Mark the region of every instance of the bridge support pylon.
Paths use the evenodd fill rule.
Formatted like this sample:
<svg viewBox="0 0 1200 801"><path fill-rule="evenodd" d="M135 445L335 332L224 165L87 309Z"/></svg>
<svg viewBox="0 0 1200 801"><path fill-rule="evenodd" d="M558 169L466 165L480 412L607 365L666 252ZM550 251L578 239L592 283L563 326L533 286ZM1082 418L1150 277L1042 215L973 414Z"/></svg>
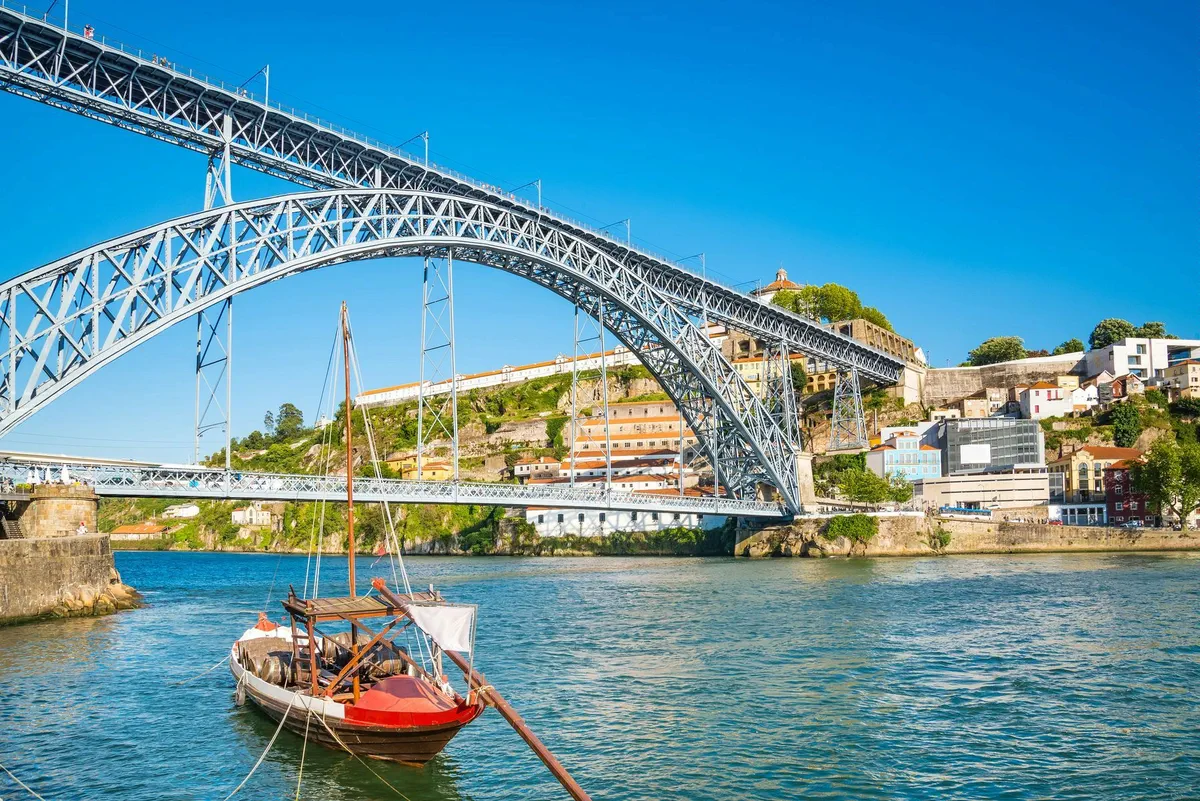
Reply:
<svg viewBox="0 0 1200 801"><path fill-rule="evenodd" d="M861 450L868 446L868 442L859 375L856 367L845 368L839 367L834 392L829 451Z"/></svg>
<svg viewBox="0 0 1200 801"><path fill-rule="evenodd" d="M201 458L201 441L205 433L220 429L224 431L225 469L229 469L231 464L232 314L232 297L197 314L197 329L194 460L199 465ZM209 154L205 185L204 210L233 203L231 188L231 163L232 119L226 114L222 119L222 145ZM211 282L207 286L197 283L196 290L197 301L207 292L217 288L216 282ZM236 271L236 264L229 264L226 269Z"/></svg>

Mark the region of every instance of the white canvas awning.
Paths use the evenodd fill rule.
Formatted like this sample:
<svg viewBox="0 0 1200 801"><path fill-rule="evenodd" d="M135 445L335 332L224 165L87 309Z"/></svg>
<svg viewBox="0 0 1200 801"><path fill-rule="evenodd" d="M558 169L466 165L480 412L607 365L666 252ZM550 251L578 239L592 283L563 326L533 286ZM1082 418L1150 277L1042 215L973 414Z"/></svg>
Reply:
<svg viewBox="0 0 1200 801"><path fill-rule="evenodd" d="M408 612L419 627L433 638L436 643L444 650L468 653L472 650L474 628L475 606L451 605L425 606L413 604L408 607Z"/></svg>

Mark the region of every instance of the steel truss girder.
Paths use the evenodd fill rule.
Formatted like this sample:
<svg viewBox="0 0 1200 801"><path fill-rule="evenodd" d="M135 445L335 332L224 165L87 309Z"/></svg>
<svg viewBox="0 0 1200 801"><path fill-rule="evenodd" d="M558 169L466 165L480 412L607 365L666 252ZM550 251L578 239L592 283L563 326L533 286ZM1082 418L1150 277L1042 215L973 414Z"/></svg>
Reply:
<svg viewBox="0 0 1200 801"><path fill-rule="evenodd" d="M499 268L529 279L598 314L604 325L640 358L678 404L720 471L722 483L735 497L753 497L758 481L773 484L793 511L799 510L793 445L763 405L698 325L640 272L539 219L481 201L419 191L356 190L304 193L231 205L179 218L90 248L0 284L0 341L9 344L0 354L0 435L110 360L180 320L262 283L331 264L382 256L445 257L452 248L457 259Z"/></svg>
<svg viewBox="0 0 1200 801"><path fill-rule="evenodd" d="M855 369L838 371L834 392L831 422L830 451L866 448L869 443L866 430L859 377Z"/></svg>
<svg viewBox="0 0 1200 801"><path fill-rule="evenodd" d="M623 491L606 492L596 486L559 484L523 485L475 482L424 481L355 477L354 486L355 501L364 502L497 505L518 507L531 505L572 509L673 511L683 513L776 519L787 515L786 507L777 502L710 497L660 495ZM255 473L214 469L71 464L71 476L94 487L98 495L120 497L152 497L300 501L345 501L346 493L345 476L326 476ZM31 467L56 472L60 466L5 462L0 463L0 476L17 484L24 482Z"/></svg>
<svg viewBox="0 0 1200 801"><path fill-rule="evenodd" d="M897 358L824 328L816 321L788 312L716 283L601 232L442 167L431 167L398 149L262 103L256 99L92 39L65 32L41 20L0 7L0 89L205 154L223 146L223 127L228 117L232 157L236 163L314 188L365 187L426 190L479 200L539 219L545 226L585 243L639 275L679 309L694 315L704 308L710 318L757 337L785 342L792 349L836 366L856 367L861 376L887 384L898 382L904 363Z"/></svg>

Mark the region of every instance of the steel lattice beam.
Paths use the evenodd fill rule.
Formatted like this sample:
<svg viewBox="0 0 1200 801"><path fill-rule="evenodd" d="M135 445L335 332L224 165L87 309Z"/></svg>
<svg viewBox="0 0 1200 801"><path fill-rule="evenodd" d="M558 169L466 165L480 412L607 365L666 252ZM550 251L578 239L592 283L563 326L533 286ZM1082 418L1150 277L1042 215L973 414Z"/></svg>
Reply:
<svg viewBox="0 0 1200 801"><path fill-rule="evenodd" d="M502 506L544 506L554 508L611 510L645 510L772 519L788 514L782 503L724 498L668 495L620 491L605 492L600 486L557 484L525 485L473 482L441 482L355 477L354 484L355 501L366 502L497 505ZM71 463L71 476L92 486L100 496L232 499L240 500L345 501L346 495L345 477L240 472L215 469L90 465ZM58 471L58 466L7 462L0 463L0 476L17 484L26 481L31 467L41 473Z"/></svg>
<svg viewBox="0 0 1200 801"><path fill-rule="evenodd" d="M0 435L100 367L177 322L262 283L331 264L381 256L445 257L452 248L455 258L506 270L543 286L593 312L649 368L680 407L719 472L723 487L737 498L754 498L762 483L774 485L792 511L800 510L793 441L691 316L657 288L653 273L644 273L531 214L468 198L418 191L359 190L311 192L225 206L179 218L90 248L0 284L0 355Z"/></svg>
<svg viewBox="0 0 1200 801"><path fill-rule="evenodd" d="M760 338L786 343L791 352L802 352L834 366L855 367L861 377L892 385L900 378L903 361L823 327L817 322L770 305L702 277L682 267L579 223L445 168L431 166L398 149L278 106L269 106L233 88L153 61L140 51L69 33L42 20L0 7L0 89L206 154L229 143L234 162L314 188L363 187L427 190L484 202L538 218L544 227L586 244L641 276L678 309L695 316L703 308L710 318ZM229 138L222 136L229 119Z"/></svg>

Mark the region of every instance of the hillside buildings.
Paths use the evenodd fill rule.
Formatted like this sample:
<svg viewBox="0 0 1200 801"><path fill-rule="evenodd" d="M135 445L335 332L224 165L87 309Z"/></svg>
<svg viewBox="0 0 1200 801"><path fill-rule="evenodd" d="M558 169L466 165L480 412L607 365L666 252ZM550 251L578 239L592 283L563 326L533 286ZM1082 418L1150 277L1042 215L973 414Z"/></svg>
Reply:
<svg viewBox="0 0 1200 801"><path fill-rule="evenodd" d="M910 482L940 477L942 470L942 454L938 447L923 443L919 434L907 432L898 432L865 454L867 468L881 477L898 477Z"/></svg>
<svg viewBox="0 0 1200 801"><path fill-rule="evenodd" d="M1044 435L1038 422L1002 417L996 418L947 420L939 425L939 438L943 444L943 473L950 476L986 473L1045 470Z"/></svg>
<svg viewBox="0 0 1200 801"><path fill-rule="evenodd" d="M1141 457L1141 451L1131 448L1100 446L1086 446L1049 463L1048 471L1062 476L1062 490L1064 503L1104 502L1106 497L1105 470L1118 462L1135 460Z"/></svg>
<svg viewBox="0 0 1200 801"><path fill-rule="evenodd" d="M1127 338L1103 348L1087 352L1083 357L1085 375L1092 376L1105 371L1114 376L1131 374L1141 379L1164 378L1168 368L1189 360L1200 360L1200 339Z"/></svg>

